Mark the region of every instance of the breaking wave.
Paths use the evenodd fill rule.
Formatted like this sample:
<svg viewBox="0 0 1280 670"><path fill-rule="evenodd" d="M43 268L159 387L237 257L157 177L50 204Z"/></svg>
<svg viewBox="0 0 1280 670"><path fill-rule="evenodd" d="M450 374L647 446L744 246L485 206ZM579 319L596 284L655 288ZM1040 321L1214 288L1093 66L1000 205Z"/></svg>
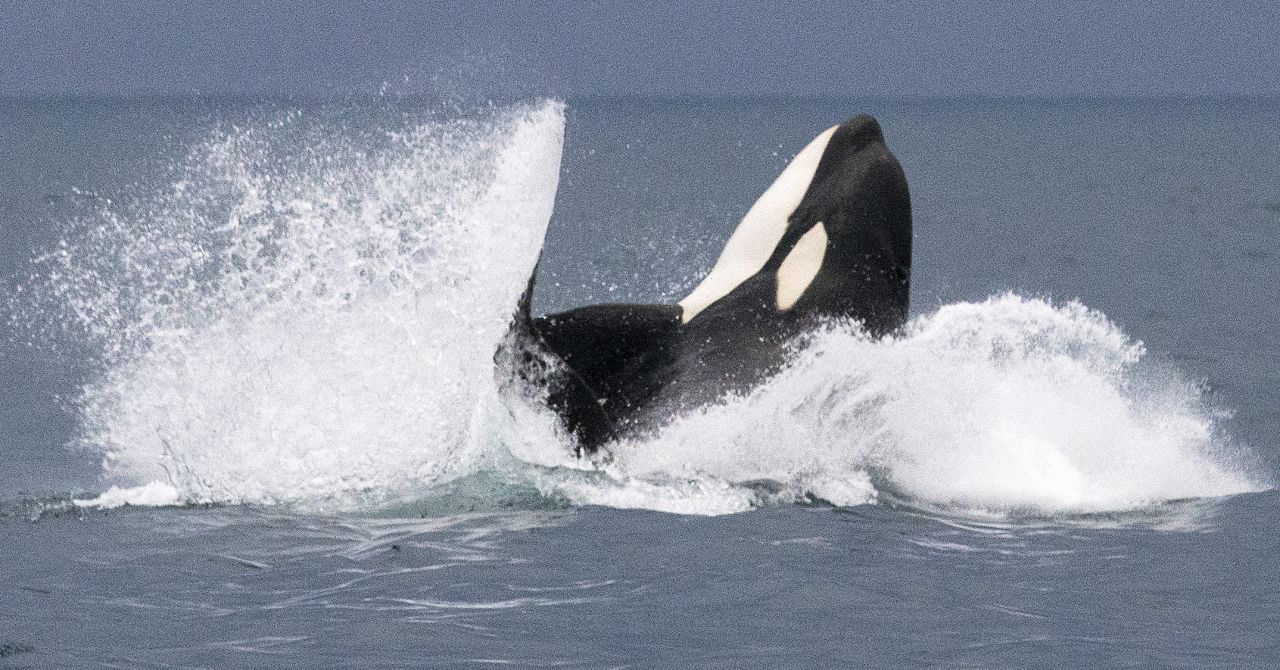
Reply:
<svg viewBox="0 0 1280 670"><path fill-rule="evenodd" d="M1010 295L948 306L914 320L900 336L876 341L846 323L810 335L793 365L756 391L680 419L656 435L612 445L593 461L578 460L551 415L534 404L505 400L493 381L493 356L542 241L555 198L564 122L560 103L511 108L481 119L426 123L360 141L340 132L309 134L305 143L283 141L304 120L288 113L266 124L217 130L191 153L168 188L129 206L108 202L73 225L61 247L38 261L45 294L63 322L98 350L99 369L78 399L82 445L103 453L106 494L82 504L287 503L325 511L439 505L441 497L637 507L696 514L729 513L771 503L819 500L842 506L890 499L926 507L984 512L1050 514L1133 509L1182 498L1226 495L1260 489L1196 384L1144 359L1144 349L1096 310Z"/></svg>

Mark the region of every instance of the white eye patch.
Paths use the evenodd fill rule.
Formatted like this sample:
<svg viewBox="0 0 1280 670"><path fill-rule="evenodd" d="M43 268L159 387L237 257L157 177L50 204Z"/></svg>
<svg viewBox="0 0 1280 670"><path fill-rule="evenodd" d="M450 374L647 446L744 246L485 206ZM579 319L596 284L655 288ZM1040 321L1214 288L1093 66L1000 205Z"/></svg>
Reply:
<svg viewBox="0 0 1280 670"><path fill-rule="evenodd" d="M687 323L708 306L729 293L761 270L784 235L791 215L800 204L811 183L828 143L839 126L827 129L808 144L792 161L746 214L724 248L715 266L697 287L679 303L683 310L683 322Z"/></svg>
<svg viewBox="0 0 1280 670"><path fill-rule="evenodd" d="M780 265L777 274L776 306L781 312L787 310L794 306L812 282L821 268L828 244L828 237L823 223L819 222L801 237Z"/></svg>

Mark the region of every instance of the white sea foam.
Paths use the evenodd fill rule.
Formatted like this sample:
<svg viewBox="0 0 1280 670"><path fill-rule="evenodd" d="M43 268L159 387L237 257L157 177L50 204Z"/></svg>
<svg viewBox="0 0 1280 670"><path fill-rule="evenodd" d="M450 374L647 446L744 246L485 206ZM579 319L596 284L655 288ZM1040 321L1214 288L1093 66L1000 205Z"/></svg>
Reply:
<svg viewBox="0 0 1280 670"><path fill-rule="evenodd" d="M104 509L113 509L128 505L148 507L158 507L178 505L184 502L182 492L172 485L163 482L153 481L139 486L129 487L112 486L106 491L96 497L84 499L76 499L71 502L80 507Z"/></svg>
<svg viewBox="0 0 1280 670"><path fill-rule="evenodd" d="M177 488L185 501L300 502L328 509L375 503L470 472L482 454L477 427L488 423L480 413L494 406L493 354L536 258L556 191L563 124L561 105L549 104L488 120L425 125L388 137L376 152L335 139L332 144L283 150L275 143L295 117L270 126L221 132L197 149L169 191L126 213L106 206L49 260L55 293L105 353L103 374L86 386L80 404L85 444L104 453L108 478L135 484L156 479Z"/></svg>
<svg viewBox="0 0 1280 670"><path fill-rule="evenodd" d="M579 461L547 410L501 397L492 379L493 354L538 252L554 199L564 124L560 104L508 110L490 120L426 124L381 138L375 149L338 137L283 151L279 137L300 120L291 114L263 126L220 131L194 151L168 190L127 211L111 204L78 225L66 244L45 259L49 287L66 314L102 350L102 372L86 386L80 402L84 444L103 453L108 481L126 486L84 504L288 503L326 510L402 504L478 472L575 503L712 515L814 498L845 506L874 502L884 495L950 510L1050 513L1130 509L1179 498L1226 495L1261 488L1236 460L1199 388L1144 360L1144 349L1096 311L1010 295L947 306L913 321L902 336L874 342L846 324L815 333L790 367L753 393L679 419L655 436L614 444L596 461Z"/></svg>
<svg viewBox="0 0 1280 670"><path fill-rule="evenodd" d="M617 481L683 480L726 484L767 480L785 485L781 497L815 496L840 505L872 502L884 491L918 504L956 510L1045 514L1131 509L1175 499L1234 494L1263 488L1238 464L1228 438L1215 426L1219 416L1203 402L1201 390L1166 369L1143 363L1144 350L1101 314L1076 303L1056 306L1044 301L1005 294L979 303L954 303L913 321L903 336L873 342L851 327L834 327L815 335L794 365L755 392L675 422L655 438L615 445L605 469ZM572 492L585 501L606 503L616 495Z"/></svg>

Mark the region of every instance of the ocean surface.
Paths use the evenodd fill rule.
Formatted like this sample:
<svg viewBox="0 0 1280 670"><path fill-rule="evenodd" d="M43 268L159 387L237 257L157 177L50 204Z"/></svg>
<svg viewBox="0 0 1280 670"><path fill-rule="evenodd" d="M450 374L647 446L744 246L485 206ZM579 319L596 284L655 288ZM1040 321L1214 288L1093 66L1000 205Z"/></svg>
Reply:
<svg viewBox="0 0 1280 670"><path fill-rule="evenodd" d="M464 106L389 97L332 101L183 99L0 100L0 668L1275 668L1280 663L1280 257L1280 101L575 99ZM658 434L613 445L593 460L580 460L545 409L497 389L491 357L529 272L542 254L536 313L596 302L678 300L707 272L736 222L796 151L820 131L861 111L876 115L909 178L916 218L911 321L901 334L875 342L847 323L814 332L791 366L754 392L675 420Z"/></svg>

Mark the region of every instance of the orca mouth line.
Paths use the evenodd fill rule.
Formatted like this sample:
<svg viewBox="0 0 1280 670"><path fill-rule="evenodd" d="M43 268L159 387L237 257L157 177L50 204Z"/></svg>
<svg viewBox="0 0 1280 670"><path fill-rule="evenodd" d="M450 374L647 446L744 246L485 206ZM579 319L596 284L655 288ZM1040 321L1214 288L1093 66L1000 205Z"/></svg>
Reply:
<svg viewBox="0 0 1280 670"><path fill-rule="evenodd" d="M802 149L746 213L709 273L689 295L674 305L615 304L587 306L532 319L530 304L536 269L519 304L515 320L497 356L500 378L517 377L546 388L547 401L575 439L579 453L594 453L603 443L659 427L675 416L757 386L787 362L795 336L831 320L858 321L871 335L882 336L903 326L908 312L912 228L910 199L904 171L887 146L877 120L861 114L818 135ZM532 360L553 360L550 369L529 370Z"/></svg>

